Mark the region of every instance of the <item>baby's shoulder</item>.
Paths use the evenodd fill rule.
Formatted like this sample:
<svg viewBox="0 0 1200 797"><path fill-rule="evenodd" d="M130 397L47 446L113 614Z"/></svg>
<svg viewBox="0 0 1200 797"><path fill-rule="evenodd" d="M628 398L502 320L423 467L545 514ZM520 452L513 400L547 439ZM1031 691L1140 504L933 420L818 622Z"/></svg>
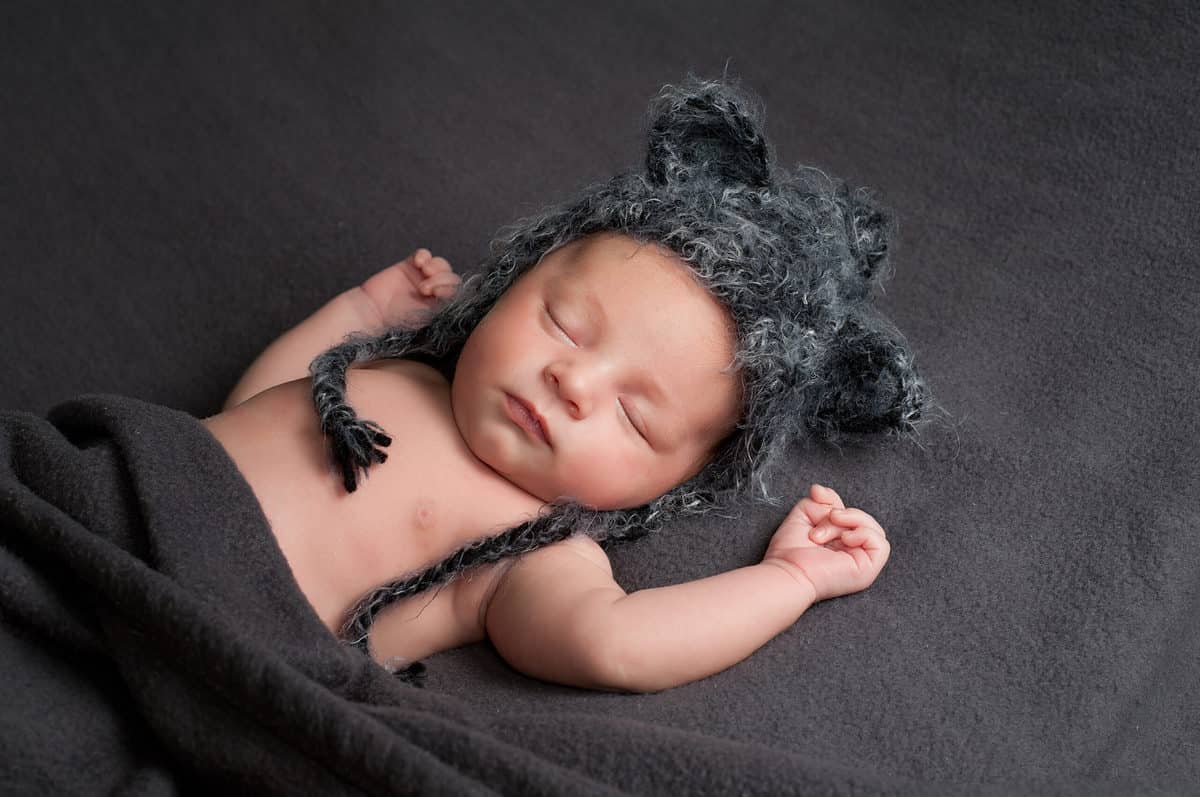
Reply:
<svg viewBox="0 0 1200 797"><path fill-rule="evenodd" d="M445 386L449 384L443 375L433 366L414 360L398 358L385 358L367 363L360 366L355 366L353 370L384 371L401 374L424 383Z"/></svg>
<svg viewBox="0 0 1200 797"><path fill-rule="evenodd" d="M586 534L578 533L558 543L565 549L597 565L603 569L610 575L612 574L611 562L606 552L598 542Z"/></svg>
<svg viewBox="0 0 1200 797"><path fill-rule="evenodd" d="M528 569L546 568L548 573L561 573L563 564L583 558L612 577L607 554L594 540L583 535L576 535L517 557L512 557L469 570L443 587L438 587L432 598L423 592L397 601L382 612L371 627L371 655L382 664L398 658L408 661L415 661L441 651L486 639L488 608L508 574L519 566Z"/></svg>
<svg viewBox="0 0 1200 797"><path fill-rule="evenodd" d="M421 448L423 441L432 446L444 446L450 430L454 429L449 384L436 369L423 363L400 359L383 359L352 368L346 371L347 395L357 414L380 424L395 439L403 439L408 452L413 455L415 447L427 457L431 452Z"/></svg>
<svg viewBox="0 0 1200 797"><path fill-rule="evenodd" d="M596 541L587 535L578 533L563 540L549 544L510 560L499 561L494 586L484 597L485 605L513 571L519 570L522 574L514 577L520 579L539 578L544 574L558 574L570 569L570 563L582 559L602 572L607 578L612 578L613 572L608 555Z"/></svg>

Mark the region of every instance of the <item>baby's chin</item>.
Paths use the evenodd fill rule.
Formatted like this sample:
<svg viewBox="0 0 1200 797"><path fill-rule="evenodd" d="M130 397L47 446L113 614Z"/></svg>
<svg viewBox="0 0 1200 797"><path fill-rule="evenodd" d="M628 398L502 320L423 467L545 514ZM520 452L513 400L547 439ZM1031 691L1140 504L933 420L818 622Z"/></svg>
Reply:
<svg viewBox="0 0 1200 797"><path fill-rule="evenodd" d="M526 492L547 504L553 503L557 501L578 503L591 510L596 510L600 508L595 504L579 498L577 494L552 487L549 487L542 483L531 481L525 481L510 479L511 482Z"/></svg>
<svg viewBox="0 0 1200 797"><path fill-rule="evenodd" d="M471 444L471 439L464 435L463 440L464 444L477 460L496 474L524 492L546 504L553 503L557 500L572 501L594 511L603 511L632 508L643 505L646 501L635 503L612 500L597 500L578 497L580 493L562 485L550 484L538 474L532 475L511 470L503 461L495 461L490 451L485 451Z"/></svg>
<svg viewBox="0 0 1200 797"><path fill-rule="evenodd" d="M610 511L637 508L646 504L653 499L644 499L640 496L615 497L611 495L605 496L589 495L590 490L585 486L581 490L579 486L561 483L548 484L543 480L517 477L509 479L526 492L539 498L546 503L552 503L556 500L573 502L593 511Z"/></svg>
<svg viewBox="0 0 1200 797"><path fill-rule="evenodd" d="M489 465L497 473L515 486L546 504L550 504L557 501L578 503L588 509L602 511L613 507L603 506L578 497L577 493L571 492L554 485L547 485L544 480L526 477L522 474L510 474Z"/></svg>
<svg viewBox="0 0 1200 797"><path fill-rule="evenodd" d="M559 492L549 487L540 479L530 478L525 474L513 472L502 462L493 462L488 452L479 450L471 446L469 440L464 437L464 443L478 461L484 465L497 475L531 496L545 503L550 503Z"/></svg>

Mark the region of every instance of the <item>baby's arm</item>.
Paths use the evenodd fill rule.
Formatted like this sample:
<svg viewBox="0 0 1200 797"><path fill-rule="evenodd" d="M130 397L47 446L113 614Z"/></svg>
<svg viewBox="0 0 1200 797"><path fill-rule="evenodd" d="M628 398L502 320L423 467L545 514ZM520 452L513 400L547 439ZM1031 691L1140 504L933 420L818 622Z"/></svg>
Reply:
<svg viewBox="0 0 1200 797"><path fill-rule="evenodd" d="M418 323L426 319L423 314L454 293L460 280L444 258L432 256L427 249L418 249L410 257L379 272L360 285L349 289L330 300L316 312L272 343L247 370L226 401L223 409L227 410L262 391L279 384L308 376L308 366L318 354L340 343L352 332L378 332L406 321Z"/></svg>
<svg viewBox="0 0 1200 797"><path fill-rule="evenodd" d="M505 575L486 609L485 626L495 648L513 667L533 677L573 686L612 691L653 692L678 686L719 672L742 660L795 622L814 601L812 587L781 567L765 562L682 584L626 594L613 579L606 554L591 538L579 536L525 555Z"/></svg>
<svg viewBox="0 0 1200 797"><path fill-rule="evenodd" d="M534 677L586 688L640 692L660 691L715 674L739 662L794 623L815 602L865 589L875 580L891 551L883 530L872 517L857 509L846 509L836 492L814 484L810 496L799 501L777 530L761 563L690 582L626 594L614 581L607 557L598 544L584 535L526 554L505 574L486 609L485 630L499 652L514 667Z"/></svg>

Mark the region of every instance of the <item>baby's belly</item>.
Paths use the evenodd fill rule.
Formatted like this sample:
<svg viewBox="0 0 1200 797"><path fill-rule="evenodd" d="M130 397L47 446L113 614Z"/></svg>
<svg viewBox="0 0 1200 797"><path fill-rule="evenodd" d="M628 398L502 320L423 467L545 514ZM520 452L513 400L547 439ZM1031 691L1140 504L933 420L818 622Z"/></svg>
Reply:
<svg viewBox="0 0 1200 797"><path fill-rule="evenodd" d="M416 363L391 361L374 367L354 368L347 372L348 398L359 417L377 422L392 438L387 462L372 466L353 493L347 493L320 431L307 378L279 385L226 412L202 421L227 450L252 488L301 589L327 627L336 632L350 607L369 590L437 562L469 541L495 533L536 514L542 503L494 473L472 455L455 426L449 404L449 387L432 369Z"/></svg>

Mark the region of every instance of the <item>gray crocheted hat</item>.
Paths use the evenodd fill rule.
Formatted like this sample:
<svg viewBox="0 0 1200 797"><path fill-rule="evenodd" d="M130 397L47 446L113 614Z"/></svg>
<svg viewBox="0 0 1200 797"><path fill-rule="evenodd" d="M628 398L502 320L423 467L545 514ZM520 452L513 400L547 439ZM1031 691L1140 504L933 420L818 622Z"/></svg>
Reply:
<svg viewBox="0 0 1200 797"><path fill-rule="evenodd" d="M805 437L832 444L852 433L888 433L914 438L933 406L926 384L914 368L913 355L899 332L868 304L872 289L891 275L887 249L892 220L863 190L853 191L815 168L779 169L763 132L761 105L753 95L726 79L707 81L690 76L678 85L666 85L650 103L646 167L585 188L577 197L501 229L479 271L420 329L396 327L374 337L356 334L316 358L310 368L317 412L348 491L354 491L358 473L385 459L391 439L376 423L358 418L345 399L345 370L353 363L388 357L412 358L435 366L449 379L468 336L506 290L552 249L598 231L617 231L643 243L657 243L675 252L728 310L736 328L735 368L741 379L743 404L739 423L706 467L686 482L640 508L595 511L565 499L547 505L538 518L466 545L442 562L372 591L353 611L344 632L349 641L362 645L374 615L390 602L449 580L467 568L520 554L581 532L604 544L635 539L679 516L725 510L744 497L776 505L765 479L793 441Z"/></svg>

